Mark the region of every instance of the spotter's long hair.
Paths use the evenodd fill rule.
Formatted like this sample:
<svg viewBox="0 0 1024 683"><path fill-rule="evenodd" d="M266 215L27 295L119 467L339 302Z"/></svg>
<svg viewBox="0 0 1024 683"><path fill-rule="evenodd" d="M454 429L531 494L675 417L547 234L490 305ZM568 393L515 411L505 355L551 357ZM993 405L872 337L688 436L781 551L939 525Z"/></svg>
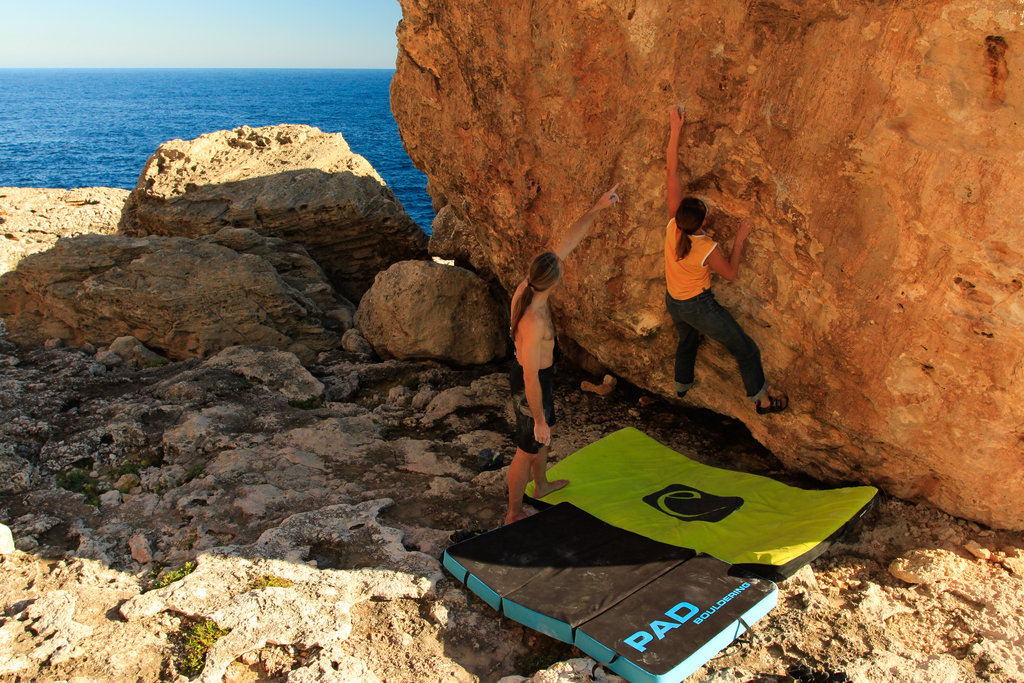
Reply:
<svg viewBox="0 0 1024 683"><path fill-rule="evenodd" d="M560 260L554 252L549 251L540 254L531 261L527 279L528 284L525 290L513 306L511 313L511 333L514 341L517 331L518 325L526 310L532 302L534 293L546 290L558 282L562 275L562 265Z"/></svg>

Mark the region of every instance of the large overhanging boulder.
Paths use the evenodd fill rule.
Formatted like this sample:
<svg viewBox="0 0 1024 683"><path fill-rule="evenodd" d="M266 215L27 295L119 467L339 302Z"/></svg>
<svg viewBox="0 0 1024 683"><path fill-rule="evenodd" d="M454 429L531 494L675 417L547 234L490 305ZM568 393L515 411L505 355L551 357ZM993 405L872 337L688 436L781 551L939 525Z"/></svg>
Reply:
<svg viewBox="0 0 1024 683"><path fill-rule="evenodd" d="M425 257L427 238L371 165L362 157L352 152L342 135L303 125L282 125L211 132L191 141L175 140L163 143L147 161L129 201L135 213L135 224L128 227L129 234L192 237L212 233L228 226L249 229L302 245L319 264L337 290L355 302L370 285L376 273L397 261Z"/></svg>
<svg viewBox="0 0 1024 683"><path fill-rule="evenodd" d="M715 283L716 294L761 346L769 376L793 399L790 412L764 419L745 400L733 359L711 343L701 350L693 402L737 417L786 463L833 482L856 480L992 525L1024 529L1024 359L1024 249L1019 238L1024 168L1024 128L1017 119L1024 104L1021 7L1015 0L950 0L894 4L862 0L680 3L667 0L503 4L404 0L392 104L410 157L428 175L435 204L445 205L446 239L455 255L496 276L510 290L523 276L527 262L613 182L621 182L622 204L602 217L568 264L564 286L552 297L558 330L616 374L661 395L670 396L676 335L663 304L664 173L669 109L680 104L687 110L680 162L683 183L712 206L714 235L728 247L737 220L755 224L738 281Z"/></svg>
<svg viewBox="0 0 1024 683"><path fill-rule="evenodd" d="M321 270L300 247L247 230L229 228L199 239L154 237L132 238L116 235L85 235L61 240L51 249L25 258L16 270L0 276L0 313L12 341L34 346L55 337L73 344L105 345L128 334L175 360L209 355L234 345L270 346L293 352L305 362L313 362L316 352L334 348L353 317L351 303L335 297Z"/></svg>

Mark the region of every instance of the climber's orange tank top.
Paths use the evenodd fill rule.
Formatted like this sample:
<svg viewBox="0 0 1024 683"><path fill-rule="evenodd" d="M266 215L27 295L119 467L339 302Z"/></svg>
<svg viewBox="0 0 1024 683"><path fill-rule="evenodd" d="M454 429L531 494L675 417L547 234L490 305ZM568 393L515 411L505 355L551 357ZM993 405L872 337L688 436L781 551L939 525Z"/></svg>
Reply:
<svg viewBox="0 0 1024 683"><path fill-rule="evenodd" d="M672 298L679 300L689 299L710 288L711 270L707 263L707 258L718 244L706 235L693 235L689 237L692 245L690 251L684 259L677 261L675 248L680 235L674 218L667 224L665 247L665 266L667 289Z"/></svg>

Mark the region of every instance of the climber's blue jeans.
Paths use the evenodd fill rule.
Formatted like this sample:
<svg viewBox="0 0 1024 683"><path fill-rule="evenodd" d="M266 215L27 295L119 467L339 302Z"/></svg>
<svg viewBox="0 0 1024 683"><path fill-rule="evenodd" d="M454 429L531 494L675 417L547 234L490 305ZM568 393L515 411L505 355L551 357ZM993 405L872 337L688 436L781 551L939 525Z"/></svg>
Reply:
<svg viewBox="0 0 1024 683"><path fill-rule="evenodd" d="M675 387L677 394L682 395L693 386L695 361L702 334L719 342L736 358L749 401L757 401L767 392L768 384L765 380L759 347L743 330L730 313L716 301L710 289L688 300L676 300L666 293L666 305L679 334L675 363Z"/></svg>

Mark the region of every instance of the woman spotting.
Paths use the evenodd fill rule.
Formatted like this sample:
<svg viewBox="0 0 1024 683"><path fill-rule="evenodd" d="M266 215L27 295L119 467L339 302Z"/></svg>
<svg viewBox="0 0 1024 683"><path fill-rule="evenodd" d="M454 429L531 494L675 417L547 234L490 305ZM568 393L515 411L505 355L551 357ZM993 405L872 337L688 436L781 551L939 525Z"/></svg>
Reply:
<svg viewBox="0 0 1024 683"><path fill-rule="evenodd" d="M721 343L736 359L748 399L754 403L758 414L779 412L788 407L788 397L784 394L773 396L768 393L769 384L765 379L759 347L743 330L730 313L717 302L710 288L711 270L731 282L737 275L744 243L752 228L746 220L740 223L735 235L731 252L727 258L703 229L707 210L703 202L695 197L683 197L678 178L678 156L679 138L685 115L674 107L670 119L670 136L667 153L667 201L669 218L665 246L666 279L667 283L666 305L679 334L679 341L676 353L674 374L676 395L682 398L694 383L694 368L699 343L702 333Z"/></svg>
<svg viewBox="0 0 1024 683"><path fill-rule="evenodd" d="M567 480L549 481L546 475L546 465L551 437L551 426L555 423L554 402L554 356L556 335L551 313L549 296L562 278L564 261L591 228L599 212L619 202L616 185L609 190L584 214L569 227L566 235L553 250L538 255L531 263L527 277L518 287L513 295L510 317L515 356L510 373L510 380L516 417L516 452L509 467L507 478L509 499L505 523L511 523L528 516L523 508L524 491L532 474L535 486L532 496L538 499L567 485Z"/></svg>

